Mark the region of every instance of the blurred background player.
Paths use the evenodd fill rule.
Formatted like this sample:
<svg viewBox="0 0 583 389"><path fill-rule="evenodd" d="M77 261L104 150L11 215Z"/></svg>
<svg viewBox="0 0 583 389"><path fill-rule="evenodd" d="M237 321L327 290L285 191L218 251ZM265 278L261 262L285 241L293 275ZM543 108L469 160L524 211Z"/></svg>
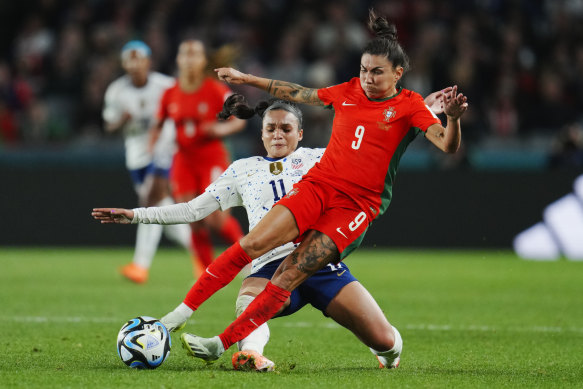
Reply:
<svg viewBox="0 0 583 389"><path fill-rule="evenodd" d="M170 177L173 196L177 202L186 202L204 192L205 188L216 179L229 166L229 156L221 138L243 130L246 121L234 118L219 123L216 116L222 109L224 101L232 92L227 86L207 76L207 66L208 62L204 44L198 40L184 40L179 47L176 60L178 67L178 82L164 93L161 100L157 118L151 132L150 147L156 145L162 131L164 122L169 118L174 122L176 130L176 141L178 148L174 158ZM202 221L191 223L193 248L200 262L194 264L197 275L212 262L214 256L210 230L214 231L230 244L238 241L243 235L240 225L235 218L226 211L217 211Z"/></svg>
<svg viewBox="0 0 583 389"><path fill-rule="evenodd" d="M125 160L141 206L167 205L173 203L169 189L168 177L174 151L174 130L171 122L165 123L163 133L155 149L150 153L148 131L152 124L163 92L176 83L173 78L150 70L150 63L151 50L143 41L132 40L122 48L121 55L122 66L126 74L111 83L106 91L103 113L106 132L122 130L125 141ZM133 262L120 268L121 274L128 279L137 283L145 283L148 278L148 272L162 235L163 231L168 238L188 249L191 247L188 226L178 226L140 225L137 229L137 234Z"/></svg>

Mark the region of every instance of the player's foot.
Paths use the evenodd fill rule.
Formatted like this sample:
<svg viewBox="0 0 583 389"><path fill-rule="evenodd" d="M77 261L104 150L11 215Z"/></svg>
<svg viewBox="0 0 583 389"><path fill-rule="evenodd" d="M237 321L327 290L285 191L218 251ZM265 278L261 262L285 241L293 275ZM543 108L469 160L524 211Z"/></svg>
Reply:
<svg viewBox="0 0 583 389"><path fill-rule="evenodd" d="M141 284L145 283L148 279L148 269L142 267L133 263L125 265L120 268L120 272L122 276L131 281L136 283Z"/></svg>
<svg viewBox="0 0 583 389"><path fill-rule="evenodd" d="M184 328L186 324L187 320L183 316L176 312L172 311L160 319L161 323L166 327L169 332L175 332Z"/></svg>
<svg viewBox="0 0 583 389"><path fill-rule="evenodd" d="M400 362L400 357L398 357L395 359L389 364L386 358L377 356L377 358L379 362L379 368L383 369L386 368L390 369L399 367Z"/></svg>
<svg viewBox="0 0 583 389"><path fill-rule="evenodd" d="M181 338L183 346L189 354L195 357L200 358L208 362L215 361L223 354L225 350L221 340L218 336L211 338L204 338L194 335L186 333L182 333Z"/></svg>
<svg viewBox="0 0 583 389"><path fill-rule="evenodd" d="M255 371L262 372L267 372L275 370L275 363L265 357L259 353L254 351L240 351L233 354L232 359L232 363L235 370Z"/></svg>

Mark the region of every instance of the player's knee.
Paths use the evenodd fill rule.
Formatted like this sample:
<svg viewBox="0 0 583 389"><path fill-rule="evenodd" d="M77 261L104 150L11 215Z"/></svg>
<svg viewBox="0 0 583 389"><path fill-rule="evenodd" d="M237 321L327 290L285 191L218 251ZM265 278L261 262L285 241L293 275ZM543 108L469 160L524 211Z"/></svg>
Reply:
<svg viewBox="0 0 583 389"><path fill-rule="evenodd" d="M240 244L242 249L252 258L256 258L268 251L272 248L267 241L262 236L258 236L254 234L248 234L240 240Z"/></svg>
<svg viewBox="0 0 583 389"><path fill-rule="evenodd" d="M237 317L241 315L242 313L254 299L256 297L252 296L243 294L239 295L236 301L236 303L235 312Z"/></svg>

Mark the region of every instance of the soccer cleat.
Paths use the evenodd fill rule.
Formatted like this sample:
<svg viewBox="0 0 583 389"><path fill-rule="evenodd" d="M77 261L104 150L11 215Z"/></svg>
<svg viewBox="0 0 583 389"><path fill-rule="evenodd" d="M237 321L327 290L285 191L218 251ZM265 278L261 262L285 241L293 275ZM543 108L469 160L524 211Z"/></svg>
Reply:
<svg viewBox="0 0 583 389"><path fill-rule="evenodd" d="M145 283L148 279L148 269L142 267L134 263L130 263L121 267L120 270L121 275L127 279L135 283L141 284Z"/></svg>
<svg viewBox="0 0 583 389"><path fill-rule="evenodd" d="M183 316L179 314L174 311L172 311L160 319L160 322L166 327L169 332L175 332L180 330L184 328L186 324L187 320L183 318Z"/></svg>
<svg viewBox="0 0 583 389"><path fill-rule="evenodd" d="M259 353L254 351L240 351L233 354L232 359L232 363L235 370L250 371L265 372L269 372L275 370L275 363L265 357Z"/></svg>
<svg viewBox="0 0 583 389"><path fill-rule="evenodd" d="M382 359L381 361L381 357L377 356L377 360L379 361L379 368L383 369L386 368L390 369L399 367L400 361L400 357L397 357L397 358L393 360L391 364L387 366L384 365ZM383 360L384 358L386 362L386 360L384 357Z"/></svg>
<svg viewBox="0 0 583 389"><path fill-rule="evenodd" d="M181 338L184 350L185 348L189 355L202 359L208 362L211 362L216 360L223 354L225 350L222 342L218 336L211 338L204 338L194 335L186 333L182 333Z"/></svg>

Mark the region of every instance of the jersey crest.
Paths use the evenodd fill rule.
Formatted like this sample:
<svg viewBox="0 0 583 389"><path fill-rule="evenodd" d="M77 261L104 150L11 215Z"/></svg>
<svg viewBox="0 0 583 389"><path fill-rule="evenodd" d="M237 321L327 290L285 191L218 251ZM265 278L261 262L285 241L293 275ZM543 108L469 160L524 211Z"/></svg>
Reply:
<svg viewBox="0 0 583 389"><path fill-rule="evenodd" d="M389 108L384 110L383 112L383 116L385 121L388 122L396 115L396 111L395 111L394 107L389 107Z"/></svg>
<svg viewBox="0 0 583 389"><path fill-rule="evenodd" d="M304 166L303 165L301 158L294 158L291 160L292 164L292 169L298 169Z"/></svg>
<svg viewBox="0 0 583 389"><path fill-rule="evenodd" d="M269 165L269 167L271 174L276 175L277 175L283 172L283 165L281 161L277 161L275 162L271 162Z"/></svg>

